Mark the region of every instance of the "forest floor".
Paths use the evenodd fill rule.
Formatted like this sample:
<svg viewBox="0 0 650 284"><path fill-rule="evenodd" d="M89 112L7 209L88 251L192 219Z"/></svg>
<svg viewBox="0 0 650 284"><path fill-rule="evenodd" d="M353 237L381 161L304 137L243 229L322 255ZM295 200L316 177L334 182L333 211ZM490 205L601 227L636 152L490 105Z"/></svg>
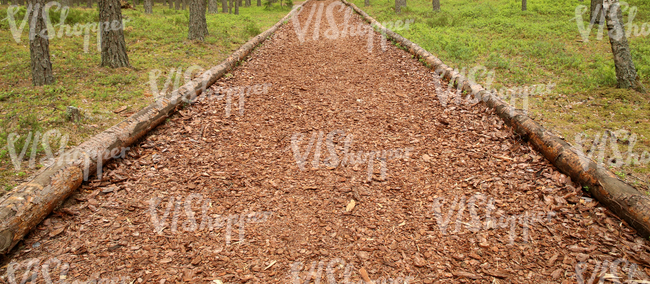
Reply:
<svg viewBox="0 0 650 284"><path fill-rule="evenodd" d="M592 277L621 277L620 281L646 279L650 273L650 244L584 192L517 136L490 110L480 104L441 104L440 98L447 95L435 90L436 75L405 51L389 43L384 52L378 33L334 37L326 31L327 17L309 19L313 6L334 4L334 0L308 2L298 17L301 29L307 26L302 42L291 20L229 74L220 79L201 99L172 116L130 149L126 158L108 164L101 179L86 183L58 210L52 214L3 259L4 281L15 275L17 282L35 268L68 281L119 278L135 283L301 283L335 280L411 283L571 283ZM368 27L355 13L348 19L355 33ZM345 12L335 7L332 19L341 24ZM39 272L34 281L45 284L45 274Z"/></svg>
<svg viewBox="0 0 650 284"><path fill-rule="evenodd" d="M590 28L588 7L590 1L572 0L547 0L529 1L527 11L521 12L521 1L485 0L454 0L444 1L439 12L432 12L431 1L409 1L399 14L394 11L394 0L370 0L370 6L364 7L364 0L351 0L378 21L385 23L395 31L438 57L447 65L469 74L472 69L481 67L494 72L490 77L480 73L475 79L486 88L494 89L507 102L527 111L532 118L573 145L581 146L586 154L590 151L593 159L602 161L623 180L650 194L650 94L617 88L614 63L606 28L601 32L597 23ZM645 0L621 1L625 27L636 69L645 86L650 88L650 7ZM605 134L607 142L599 144ZM526 97L529 104L523 105Z"/></svg>

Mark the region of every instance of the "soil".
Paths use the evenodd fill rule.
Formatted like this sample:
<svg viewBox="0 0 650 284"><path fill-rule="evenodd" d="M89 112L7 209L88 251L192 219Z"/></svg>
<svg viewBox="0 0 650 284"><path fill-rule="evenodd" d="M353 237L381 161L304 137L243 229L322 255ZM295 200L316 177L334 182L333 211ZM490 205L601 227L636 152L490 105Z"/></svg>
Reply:
<svg viewBox="0 0 650 284"><path fill-rule="evenodd" d="M576 270L588 281L595 271L618 260L617 276L628 279L630 263L637 265L632 279L646 279L650 271L650 244L537 153L484 105L450 101L443 107L438 97L448 95L446 85L436 93L435 75L407 52L390 43L382 52L380 34L373 33L373 49L368 52L367 35L326 39L328 1L310 1L298 17L304 27L313 5L325 4L317 40L313 39L314 18L301 44L291 20L229 74L217 82L200 100L180 111L130 149L126 158L107 164L101 179L88 182L3 259L4 283L20 282L27 273L30 259L38 270L35 283L47 283L47 277L73 282L121 277L129 283L306 283L310 268L325 283L368 280L384 284L397 279L414 283L576 283ZM342 162L346 150L384 158L354 164L349 158ZM246 86L243 102L239 94L215 95L220 89ZM332 14L341 27L344 12L337 6ZM355 27L368 25L353 13L349 21ZM299 163L315 136L304 163Z"/></svg>

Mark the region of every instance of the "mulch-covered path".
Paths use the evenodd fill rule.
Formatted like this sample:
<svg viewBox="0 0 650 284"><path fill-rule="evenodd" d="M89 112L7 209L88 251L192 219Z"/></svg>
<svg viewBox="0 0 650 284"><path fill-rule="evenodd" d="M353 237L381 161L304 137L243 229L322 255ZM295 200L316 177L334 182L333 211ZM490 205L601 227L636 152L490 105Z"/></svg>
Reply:
<svg viewBox="0 0 650 284"><path fill-rule="evenodd" d="M327 6L334 1L310 1L299 16L301 28L305 26L313 5L324 4L317 41L313 35L318 8L301 44L290 20L232 73L219 80L213 88L250 87L241 95L208 97L180 111L129 150L128 157L105 166L103 180L88 183L40 225L3 261L3 281L19 283L25 274L39 284L64 278L67 282L120 278L135 283L314 283L320 272L320 283L371 280L377 283L450 283L576 283L576 270L588 281L594 271L612 274L610 262L623 281L636 263L635 280L649 274L649 243L592 199L519 138L484 105L452 102L443 107L437 96L433 73L402 49L390 43L383 53L379 35L374 33L371 53L366 34L333 38L327 18ZM368 26L354 13L349 20L355 32ZM337 5L331 12L341 27L344 13ZM345 159L344 150L356 155ZM307 280L311 268L315 276Z"/></svg>

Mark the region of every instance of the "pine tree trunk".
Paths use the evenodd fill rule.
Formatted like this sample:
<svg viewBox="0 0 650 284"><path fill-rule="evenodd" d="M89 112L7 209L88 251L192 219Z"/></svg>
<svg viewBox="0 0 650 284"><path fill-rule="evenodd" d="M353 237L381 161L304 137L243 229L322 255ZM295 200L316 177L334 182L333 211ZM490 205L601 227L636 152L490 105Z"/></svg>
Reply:
<svg viewBox="0 0 650 284"><path fill-rule="evenodd" d="M180 1L182 0L175 0L175 10L179 10L180 8Z"/></svg>
<svg viewBox="0 0 650 284"><path fill-rule="evenodd" d="M87 8L92 8L93 3L92 0L87 0Z"/></svg>
<svg viewBox="0 0 650 284"><path fill-rule="evenodd" d="M144 0L144 10L145 14L152 14L153 6L153 0Z"/></svg>
<svg viewBox="0 0 650 284"><path fill-rule="evenodd" d="M208 32L206 20L206 0L190 0L189 7L189 13L190 11L189 20L189 30L188 39L193 40L198 40L203 41ZM210 1L214 2L213 0Z"/></svg>
<svg viewBox="0 0 650 284"><path fill-rule="evenodd" d="M172 0L167 0L169 5L169 9L173 9L173 5L174 1Z"/></svg>
<svg viewBox="0 0 650 284"><path fill-rule="evenodd" d="M242 0L234 0L238 2L237 5L238 3L237 7L242 7Z"/></svg>
<svg viewBox="0 0 650 284"><path fill-rule="evenodd" d="M218 4L217 0L208 0L208 11L211 15L212 14L218 13Z"/></svg>
<svg viewBox="0 0 650 284"><path fill-rule="evenodd" d="M52 64L50 60L49 46L49 42L47 34L47 30L43 15L39 10L45 4L44 0L35 0L34 15L29 17L30 33L29 32L30 44L30 49L31 65L33 85L38 86L53 84L54 80L52 69ZM45 36L41 38L40 32L45 29Z"/></svg>
<svg viewBox="0 0 650 284"><path fill-rule="evenodd" d="M228 0L222 0L222 13L228 13Z"/></svg>
<svg viewBox="0 0 650 284"><path fill-rule="evenodd" d="M185 10L186 8L186 4L185 0L180 0L181 2L181 10Z"/></svg>
<svg viewBox="0 0 650 284"><path fill-rule="evenodd" d="M234 0L235 7L234 11L235 9L234 13L235 15L239 15L239 2L238 0Z"/></svg>
<svg viewBox="0 0 650 284"><path fill-rule="evenodd" d="M250 7L251 5L251 0L245 0L245 5L246 7Z"/></svg>
<svg viewBox="0 0 650 284"><path fill-rule="evenodd" d="M622 23L622 13L618 0L605 0L604 3L605 8L604 11L610 42L614 59L616 74L619 88L631 88L643 93L647 92L639 80L634 64L632 60L628 41L626 37L624 27Z"/></svg>
<svg viewBox="0 0 650 284"><path fill-rule="evenodd" d="M440 0L432 0L432 3L433 11L440 11L441 7L440 9Z"/></svg>
<svg viewBox="0 0 650 284"><path fill-rule="evenodd" d="M406 0L395 0L395 9L396 13L400 13L401 11L401 7L406 7Z"/></svg>
<svg viewBox="0 0 650 284"><path fill-rule="evenodd" d="M130 67L129 61L126 51L126 46L123 32L121 8L119 0L99 0L98 6L99 10L99 20L101 24L101 56L102 60L101 65L103 67L119 68L120 67ZM116 26L112 24L116 22Z"/></svg>
<svg viewBox="0 0 650 284"><path fill-rule="evenodd" d="M603 24L601 20L603 17L602 11L603 5L603 0L591 0L590 15L590 22L592 22L599 25Z"/></svg>
<svg viewBox="0 0 650 284"><path fill-rule="evenodd" d="M522 11L526 11L527 9L527 0L522 0Z"/></svg>
<svg viewBox="0 0 650 284"><path fill-rule="evenodd" d="M257 5L258 7L262 6L262 1L261 0L257 0Z"/></svg>

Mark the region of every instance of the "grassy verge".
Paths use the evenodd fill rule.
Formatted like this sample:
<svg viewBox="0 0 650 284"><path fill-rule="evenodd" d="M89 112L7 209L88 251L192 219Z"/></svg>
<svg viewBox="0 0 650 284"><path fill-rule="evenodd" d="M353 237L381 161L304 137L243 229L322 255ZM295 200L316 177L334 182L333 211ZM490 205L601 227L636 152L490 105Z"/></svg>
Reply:
<svg viewBox="0 0 650 284"><path fill-rule="evenodd" d="M2 69L0 76L0 195L21 182L43 165L39 161L45 152L41 140L36 148L25 142L29 132L35 133L56 130L63 136L68 136L67 147L74 146L113 125L152 102L153 97L149 82L150 71L158 69L161 73L158 82L158 90L162 88L169 72L174 68L185 70L194 64L207 69L218 64L242 44L273 25L289 11L290 7L241 7L240 15L222 14L207 14L207 21L210 34L204 42L187 41L189 15L187 10L175 11L156 3L152 15L144 15L142 6L123 10L123 15L126 20L125 33L129 59L133 68L112 69L99 67L101 60L97 47L96 33L90 32L88 52L84 52L84 33L80 32L67 36L64 29L61 36L50 40L50 50L56 84L43 87L33 87L31 83L28 23L20 36L20 43L15 42L7 19L0 21L0 65ZM76 23L84 24L98 21L97 9L71 8L64 22L73 27ZM11 132L21 135L15 143L15 150L19 156L24 146L25 153L18 170L12 162L7 141ZM73 123L66 118L66 109L69 105L79 108L84 117ZM62 139L51 136L49 143L53 152L58 151ZM37 153L34 167L30 168L27 161L34 149ZM19 27L25 13L24 8L14 16ZM52 23L59 23L60 13L52 13ZM7 15L8 6L0 6L0 15ZM55 30L59 33L60 27L55 25Z"/></svg>
<svg viewBox="0 0 650 284"><path fill-rule="evenodd" d="M532 96L529 105L530 116L575 146L578 134L586 142L581 142L585 151L591 149L595 138L602 137L605 131L616 132L616 144L609 142L604 148L604 159L617 157L616 150L621 154L617 162L628 159L630 153L637 154L624 166L610 166L611 170L631 184L649 191L650 165L641 158L644 151L650 152L650 94L641 94L634 91L617 89L613 58L606 30L600 41L597 37L598 26L593 27L586 42L582 37L575 12L578 5L589 5L589 1L567 0L550 0L528 1L528 11L521 12L521 1L503 0L457 0L441 1L443 10L433 13L430 1L409 1L400 14L394 13L394 0L371 0L371 6L365 8L362 0L351 0L380 22L415 20L407 29L397 32L439 57L446 64L459 69L482 65L495 71L494 81L491 87L498 90L556 84L550 93ZM631 21L639 27L639 32L633 32L629 39L633 57L638 73L646 87L650 86L650 8L643 0L629 0L628 4L636 9L636 15L630 16L631 8L624 13L624 23ZM585 29L589 27L588 12L582 15ZM641 29L646 22L645 34ZM515 104L522 107L521 100Z"/></svg>

